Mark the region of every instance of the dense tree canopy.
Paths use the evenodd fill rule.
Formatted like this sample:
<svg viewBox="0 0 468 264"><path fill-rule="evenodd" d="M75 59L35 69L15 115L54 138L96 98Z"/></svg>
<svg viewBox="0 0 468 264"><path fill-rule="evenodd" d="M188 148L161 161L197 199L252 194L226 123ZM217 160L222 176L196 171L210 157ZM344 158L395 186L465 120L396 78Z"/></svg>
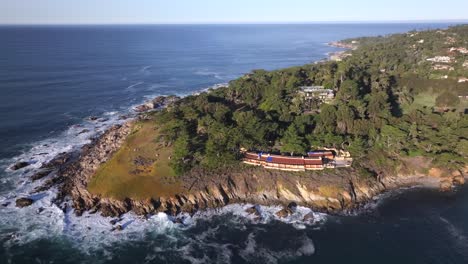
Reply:
<svg viewBox="0 0 468 264"><path fill-rule="evenodd" d="M164 139L174 146L174 158L172 164L178 173L182 173L196 166L214 168L238 161L240 148L254 150L280 152L287 155L302 155L312 148L325 147L347 148L357 160L372 166L394 166L399 158L406 156L424 156L432 158L436 164L444 164L449 167L458 168L465 165L468 151L468 117L457 107L462 103L456 93L467 92L468 85L460 84L453 78L442 79L433 77L441 73L432 69L426 58L443 54L452 45L468 45L468 26L447 29L442 37L436 31L418 32L416 38L407 33L384 37L358 39L360 46L347 58L339 62L330 61L273 71L257 70L229 83L227 87L184 98L175 105L155 114L155 119L163 129ZM321 105L319 110L313 113L305 113L306 102L298 95L299 87L306 85L322 85L336 91L334 103ZM449 75L468 75L468 70L457 67ZM447 36L453 37L457 43L446 44ZM468 55L456 54L458 61L467 59ZM445 111L438 111L436 106L443 107ZM419 43L419 39L425 39L425 43ZM433 97L434 105L429 104Z"/></svg>

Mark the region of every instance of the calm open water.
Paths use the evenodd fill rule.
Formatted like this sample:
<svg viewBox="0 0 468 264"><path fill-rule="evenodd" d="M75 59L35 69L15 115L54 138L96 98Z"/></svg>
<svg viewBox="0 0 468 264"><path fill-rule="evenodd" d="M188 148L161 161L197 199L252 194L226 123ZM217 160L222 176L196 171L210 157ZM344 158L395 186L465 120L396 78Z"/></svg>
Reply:
<svg viewBox="0 0 468 264"><path fill-rule="evenodd" d="M144 220L131 214L125 216L121 223L126 227L122 232L111 232L110 219L88 214L80 218L63 212L51 203L56 191L51 190L32 196L37 201L30 207L18 210L13 203L16 197L26 195L39 183L32 184L26 179L40 164L58 153L75 149L88 141L90 137L114 123L133 106L153 96L170 94L185 95L228 81L254 69L274 69L307 63L325 58L327 53L337 49L326 46L327 42L351 37L390 34L414 29L445 28L449 24L336 24L330 25L311 24L307 25L220 25L41 27L0 27L0 204L0 227L0 263L282 263L468 263L468 188L463 188L454 193L444 194L427 190L413 190L378 201L368 211L356 216L329 216L318 214L314 223L302 223L302 216L310 210L302 208L292 217L281 221L274 217L275 207L262 208L264 220L258 222L242 213L246 206L236 205L186 218L183 225L175 225L163 213ZM6 168L17 160L26 160L33 164L23 170L13 173ZM90 116L100 117L97 121L88 120Z"/></svg>

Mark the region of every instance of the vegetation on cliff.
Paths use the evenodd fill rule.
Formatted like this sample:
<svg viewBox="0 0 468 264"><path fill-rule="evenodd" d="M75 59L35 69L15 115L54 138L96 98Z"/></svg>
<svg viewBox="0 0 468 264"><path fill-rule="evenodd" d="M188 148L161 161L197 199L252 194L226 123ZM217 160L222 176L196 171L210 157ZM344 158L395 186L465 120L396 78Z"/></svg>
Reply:
<svg viewBox="0 0 468 264"><path fill-rule="evenodd" d="M468 58L468 54L449 51L454 47L468 47L468 26L459 26L442 31L413 32L383 37L355 39L360 46L351 52L351 56L339 62L324 62L268 72L263 70L257 70L231 82L228 87L185 98L169 108L155 114L154 119L164 132L164 140L173 144L175 150L172 165L179 174L187 171L196 166L215 168L237 161L239 148L302 154L311 148L324 146L348 149L358 159L357 166L362 166L374 174L397 167L401 156L424 156L434 159L435 164L452 168L459 168L465 164L468 151L468 119L464 112L467 105L466 99L458 98L468 93L468 82L458 82L459 78L468 76L468 68L462 65ZM336 101L331 104L323 104L316 114L304 114L306 107L297 92L304 85L320 85L336 90ZM447 70L436 70L429 59L438 56L450 57Z"/></svg>

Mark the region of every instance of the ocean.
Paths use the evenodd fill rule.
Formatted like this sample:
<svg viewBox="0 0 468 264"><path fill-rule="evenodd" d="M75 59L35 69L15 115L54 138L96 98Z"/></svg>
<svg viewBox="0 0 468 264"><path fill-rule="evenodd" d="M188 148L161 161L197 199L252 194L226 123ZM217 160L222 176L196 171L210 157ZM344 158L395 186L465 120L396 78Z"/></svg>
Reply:
<svg viewBox="0 0 468 264"><path fill-rule="evenodd" d="M382 196L360 212L340 216L315 213L315 222L303 222L301 218L311 210L301 207L288 219L279 219L273 214L279 207L261 207L263 218L259 222L243 211L251 205L231 205L221 209L201 212L191 217L186 215L182 224L174 224L166 214L159 214L147 219L131 214L125 215L121 222L125 227L123 231L111 231L110 218L86 214L82 218L61 210L51 202L57 193L54 189L38 193L31 197L37 201L30 207L19 209L14 206L15 198L25 196L41 183L30 183L28 176L43 163L59 153L75 150L111 125L120 122L119 117L131 113L134 106L158 95L188 95L225 83L255 69L271 70L314 62L326 58L327 53L340 50L325 43L351 37L383 35L408 31L449 27L447 23L376 24L200 25L94 26L0 26L0 263L344 263L468 263L468 255L468 188L463 187L451 193L416 188ZM7 168L19 160L31 162L30 166L14 172Z"/></svg>

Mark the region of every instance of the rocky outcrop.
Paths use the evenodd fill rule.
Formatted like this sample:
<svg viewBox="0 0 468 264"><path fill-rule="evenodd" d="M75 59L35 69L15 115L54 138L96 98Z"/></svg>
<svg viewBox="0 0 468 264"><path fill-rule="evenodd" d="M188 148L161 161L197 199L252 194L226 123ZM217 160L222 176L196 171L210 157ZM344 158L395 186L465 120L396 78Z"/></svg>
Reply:
<svg viewBox="0 0 468 264"><path fill-rule="evenodd" d="M108 215L119 215L121 211L113 208L129 208L126 201L118 203L115 201L107 204L105 199L101 199L88 191L86 187L91 178L102 163L106 161L117 151L131 131L132 122L128 122L122 125L115 125L106 131L103 135L96 139L91 143L86 145L81 149L81 153L78 159L70 163L65 167L61 167L57 173L58 177L63 184L61 186L61 191L59 196L57 202L61 202L68 195L72 198L74 210L78 214L82 214L85 210L100 209L104 212L109 212Z"/></svg>
<svg viewBox="0 0 468 264"><path fill-rule="evenodd" d="M138 112L143 112L150 111L150 110L162 108L174 103L180 99L179 97L175 96L159 96L143 104L136 107L135 106L135 111Z"/></svg>
<svg viewBox="0 0 468 264"><path fill-rule="evenodd" d="M10 167L10 169L15 171L23 168L29 166L29 163L24 161L21 161L14 164L14 165Z"/></svg>
<svg viewBox="0 0 468 264"><path fill-rule="evenodd" d="M29 206L33 204L34 202L34 200L29 198L20 198L16 200L16 206L21 208Z"/></svg>

